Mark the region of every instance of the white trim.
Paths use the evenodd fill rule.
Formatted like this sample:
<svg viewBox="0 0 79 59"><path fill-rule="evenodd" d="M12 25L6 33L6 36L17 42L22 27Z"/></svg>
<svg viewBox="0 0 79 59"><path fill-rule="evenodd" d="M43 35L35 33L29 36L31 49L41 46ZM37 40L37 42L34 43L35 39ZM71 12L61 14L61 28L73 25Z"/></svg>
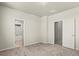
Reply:
<svg viewBox="0 0 79 59"><path fill-rule="evenodd" d="M24 36L25 34L24 35L25 31L25 23L24 19L18 19L20 18L14 20L14 24L15 26L15 21L18 20L22 20L24 22L23 25L23 41L22 42L24 47L25 45L24 39L25 40ZM15 37L15 44L16 42L16 35ZM15 32L15 29L14 30ZM14 32L14 34L15 34L15 33ZM16 44L15 45L16 47Z"/></svg>
<svg viewBox="0 0 79 59"><path fill-rule="evenodd" d="M62 19L54 19L53 22L55 22L64 21Z"/></svg>
<svg viewBox="0 0 79 59"><path fill-rule="evenodd" d="M1 49L0 52L3 51L15 48L16 47L13 47L9 48Z"/></svg>
<svg viewBox="0 0 79 59"><path fill-rule="evenodd" d="M40 43L40 42L29 43L28 41L28 43L23 46L27 46L35 44Z"/></svg>
<svg viewBox="0 0 79 59"><path fill-rule="evenodd" d="M62 45L60 46L63 46L63 24L63 20L59 19L60 20L54 20L53 22L55 26L55 22L57 22L62 21ZM55 43L55 34L54 36L54 45ZM55 27L54 30L55 32Z"/></svg>

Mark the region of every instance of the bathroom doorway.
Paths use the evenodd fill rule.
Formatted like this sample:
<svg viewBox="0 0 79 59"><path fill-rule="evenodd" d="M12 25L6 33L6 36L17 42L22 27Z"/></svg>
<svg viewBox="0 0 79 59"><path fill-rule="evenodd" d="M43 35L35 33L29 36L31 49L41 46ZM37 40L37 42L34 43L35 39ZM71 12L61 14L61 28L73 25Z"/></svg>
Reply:
<svg viewBox="0 0 79 59"><path fill-rule="evenodd" d="M57 21L59 22L55 22L54 24L55 32L54 30L55 37L55 41L54 39L55 44L62 45L62 21Z"/></svg>
<svg viewBox="0 0 79 59"><path fill-rule="evenodd" d="M23 36L24 30L24 21L22 20L15 20L15 41L16 47L23 47L24 45L24 34Z"/></svg>

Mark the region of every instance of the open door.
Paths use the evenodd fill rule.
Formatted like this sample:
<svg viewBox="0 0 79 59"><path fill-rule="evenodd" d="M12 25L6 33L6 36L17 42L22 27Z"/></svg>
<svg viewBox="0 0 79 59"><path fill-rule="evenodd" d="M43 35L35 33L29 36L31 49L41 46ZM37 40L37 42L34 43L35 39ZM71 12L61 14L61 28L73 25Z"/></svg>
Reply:
<svg viewBox="0 0 79 59"><path fill-rule="evenodd" d="M76 32L75 37L75 43L74 41L76 50L79 50L79 17L76 17L75 20L75 31L76 29L75 34Z"/></svg>
<svg viewBox="0 0 79 59"><path fill-rule="evenodd" d="M15 38L16 40L15 41L16 47L22 47L24 45L23 32L23 25L24 21L22 20L15 20Z"/></svg>
<svg viewBox="0 0 79 59"><path fill-rule="evenodd" d="M71 19L67 19L63 20L63 46L65 47L74 49L74 18L69 18Z"/></svg>

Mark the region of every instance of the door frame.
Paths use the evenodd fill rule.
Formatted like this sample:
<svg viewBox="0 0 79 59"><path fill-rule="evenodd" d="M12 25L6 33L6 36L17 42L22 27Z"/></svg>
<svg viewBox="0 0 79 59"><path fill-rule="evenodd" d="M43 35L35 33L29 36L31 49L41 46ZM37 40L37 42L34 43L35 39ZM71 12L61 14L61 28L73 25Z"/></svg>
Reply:
<svg viewBox="0 0 79 59"><path fill-rule="evenodd" d="M25 23L24 19L15 19L14 22L14 28L15 30L15 22L16 20L21 21L23 21L23 35L22 33L23 37L22 42L23 46L25 46L24 43L24 33L25 25L24 27ZM16 45L16 32L14 29L15 32L15 48L17 48Z"/></svg>
<svg viewBox="0 0 79 59"><path fill-rule="evenodd" d="M56 40L55 35L56 37L55 33L56 35L56 30L55 32L56 28L55 26L57 25L55 24L61 22L61 31L63 29L62 22L63 21L57 21L55 22L54 23L54 44L56 44ZM61 34L61 47L63 42L62 41L62 31ZM59 43L58 45L60 45Z"/></svg>
<svg viewBox="0 0 79 59"><path fill-rule="evenodd" d="M55 43L55 22L60 22L61 20L62 24L62 45L60 46L63 46L63 20L60 19L56 19L52 22L54 23L53 27L54 25L54 45Z"/></svg>

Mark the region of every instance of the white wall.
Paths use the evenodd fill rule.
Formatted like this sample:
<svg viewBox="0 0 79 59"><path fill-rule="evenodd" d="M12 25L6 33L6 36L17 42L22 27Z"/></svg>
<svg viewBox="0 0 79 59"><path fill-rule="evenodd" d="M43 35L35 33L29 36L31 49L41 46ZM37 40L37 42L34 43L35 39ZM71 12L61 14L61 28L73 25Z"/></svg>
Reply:
<svg viewBox="0 0 79 59"><path fill-rule="evenodd" d="M23 42L25 42L25 46L26 45L37 43L41 41L40 34L41 30L40 32L41 28L40 30L41 25L40 27L41 23L40 25L40 18L32 15L33 16L28 16L30 17L26 16L29 17L25 19L27 19L24 24L25 24L25 35L24 36L26 40Z"/></svg>
<svg viewBox="0 0 79 59"><path fill-rule="evenodd" d="M0 6L0 50L4 49L13 48L15 47L15 28L14 23L15 25L15 19L20 20L18 19L22 20L20 19L24 20L24 27L25 25L24 34L24 44L27 45L39 42L40 40L40 17L34 15L28 14L20 11L14 10L16 9L11 9L6 7Z"/></svg>
<svg viewBox="0 0 79 59"><path fill-rule="evenodd" d="M47 16L43 16L45 17L41 17L41 42L46 43L47 43L47 37L48 39L47 34Z"/></svg>
<svg viewBox="0 0 79 59"><path fill-rule="evenodd" d="M74 27L74 20L72 20L79 16L79 7L76 8L73 8L74 9L66 10L66 11L64 11L57 14L52 15L48 16L48 40L50 43L54 44L54 23L56 21L62 20L63 21L63 46L67 47L74 48L73 43L74 43L74 40L72 39L72 41L73 43L71 43L71 40L67 39L66 37L68 36L68 34L70 34L72 36L74 35L74 30L73 27ZM76 37L78 38L76 39L76 47L79 49L79 36L78 35L79 35L79 31L77 30L77 32L76 33L78 34ZM69 28L67 24L68 24L68 22L71 22L69 23L70 24L70 26L72 28L71 31L70 31L70 29L69 29L69 31L67 31L67 28ZM46 26L43 26L43 24L41 25L42 27L41 28L43 29L44 27L46 27ZM44 30L43 30L41 34L45 33L43 32ZM79 19L76 19L76 20L79 20ZM69 32L69 33L66 32ZM69 43L69 46L68 46ZM43 19L42 20L43 21ZM43 18L43 17L42 18ZM44 19L45 20L45 19ZM77 26L78 27L78 26ZM46 29L45 29L46 30ZM70 31L70 32L69 31ZM70 32L71 32L71 33ZM72 37L73 38L73 37Z"/></svg>
<svg viewBox="0 0 79 59"><path fill-rule="evenodd" d="M20 11L14 10L16 9L11 9L6 7L0 6L0 50L10 48L14 48L15 46L15 32L14 28L15 30L14 22L15 24L15 19L22 20L20 19L24 20L24 28L25 26L24 31L24 45L28 45L40 42L47 43L55 44L54 43L54 22L57 21L62 20L66 26L66 24L67 24L65 21L69 22L69 19L71 24L73 18L74 19L76 17L78 17L79 13L79 6L78 8L74 8L60 13L54 15L48 16L50 17L46 16L41 17L41 21L40 18L40 17L34 15L28 14ZM65 31L66 31L64 27L65 27L64 25L63 27L63 46L69 45L68 44L68 39L64 38L66 37ZM78 50L79 48L79 32L77 28L76 34L77 32L76 41L76 46ZM70 45L69 47L71 46L72 49L74 47ZM78 19L79 18L75 19L78 20ZM74 30L71 31L74 32ZM72 32L71 34L73 34ZM77 27L78 29L78 26Z"/></svg>

